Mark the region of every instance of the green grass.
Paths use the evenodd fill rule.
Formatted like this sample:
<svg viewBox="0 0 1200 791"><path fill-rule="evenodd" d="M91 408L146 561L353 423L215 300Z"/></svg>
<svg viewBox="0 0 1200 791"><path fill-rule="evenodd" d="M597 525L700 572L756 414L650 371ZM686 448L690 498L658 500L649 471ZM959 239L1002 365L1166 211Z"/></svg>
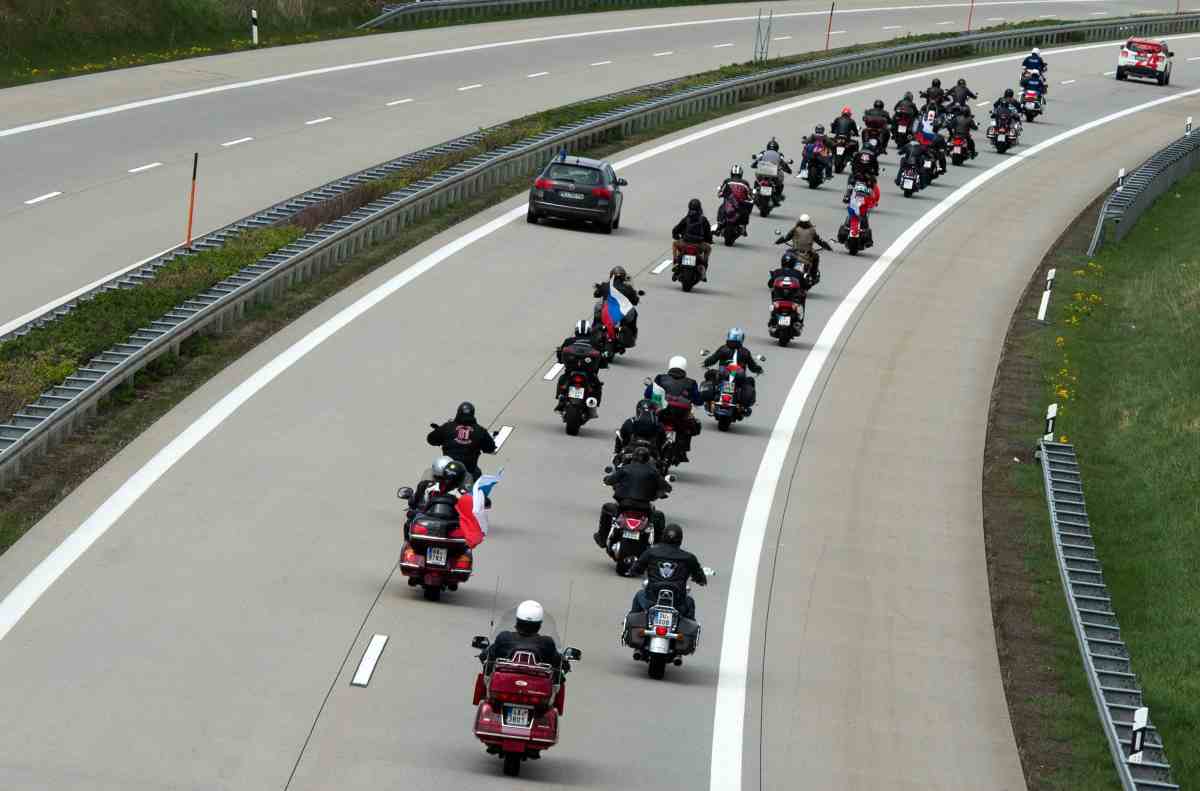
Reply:
<svg viewBox="0 0 1200 791"><path fill-rule="evenodd" d="M1121 243L1104 248L1093 260L1078 256L1058 268L1050 326L1035 339L1046 385L1038 400L1060 403L1058 430L1077 446L1088 509L1106 581L1154 722L1162 734L1176 782L1185 788L1200 786L1200 624L1200 252L1200 174L1193 174L1160 199ZM1024 483L1041 489L1041 479Z"/></svg>

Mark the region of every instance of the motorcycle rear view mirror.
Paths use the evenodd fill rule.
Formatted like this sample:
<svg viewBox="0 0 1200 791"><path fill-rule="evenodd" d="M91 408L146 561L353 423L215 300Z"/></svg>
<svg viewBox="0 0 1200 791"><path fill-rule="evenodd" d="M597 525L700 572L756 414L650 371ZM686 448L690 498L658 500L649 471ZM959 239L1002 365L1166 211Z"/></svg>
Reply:
<svg viewBox="0 0 1200 791"><path fill-rule="evenodd" d="M643 296L645 295L645 291L639 289L637 292L639 296Z"/></svg>
<svg viewBox="0 0 1200 791"><path fill-rule="evenodd" d="M414 494L414 490L409 487L400 487L397 491L397 499L410 500Z"/></svg>
<svg viewBox="0 0 1200 791"><path fill-rule="evenodd" d="M699 354L704 357L710 356L711 352L709 349L705 348L701 348Z"/></svg>
<svg viewBox="0 0 1200 791"><path fill-rule="evenodd" d="M437 423L432 423L432 422L429 424L431 428L436 429L440 427Z"/></svg>
<svg viewBox="0 0 1200 791"><path fill-rule="evenodd" d="M618 178L617 181L618 186L628 186L628 181L624 178Z"/></svg>
<svg viewBox="0 0 1200 791"><path fill-rule="evenodd" d="M767 358L763 355L759 354L761 355L757 355L757 361L761 363L765 363Z"/></svg>
<svg viewBox="0 0 1200 791"><path fill-rule="evenodd" d="M702 567L706 577L713 577L717 575L717 571L710 567Z"/></svg>
<svg viewBox="0 0 1200 791"><path fill-rule="evenodd" d="M486 650L490 645L489 640L484 636L479 635L472 638L471 647L478 650Z"/></svg>
<svg viewBox="0 0 1200 791"><path fill-rule="evenodd" d="M787 159L788 164L794 164L794 159L789 158L788 161Z"/></svg>
<svg viewBox="0 0 1200 791"><path fill-rule="evenodd" d="M675 475L673 474L668 474L665 479L667 482L674 483L677 479Z"/></svg>
<svg viewBox="0 0 1200 791"><path fill-rule="evenodd" d="M562 654L563 658L572 661L579 661L582 657L582 651L573 647L568 647L563 650Z"/></svg>
<svg viewBox="0 0 1200 791"><path fill-rule="evenodd" d="M605 467L604 470L605 473L611 473L615 470L614 469L611 465Z"/></svg>
<svg viewBox="0 0 1200 791"><path fill-rule="evenodd" d="M653 383L651 378L649 377L645 377L643 381L643 384L647 386L651 386Z"/></svg>
<svg viewBox="0 0 1200 791"><path fill-rule="evenodd" d="M774 229L774 235L778 237L779 236L781 235L781 231L779 228L775 228L777 229Z"/></svg>

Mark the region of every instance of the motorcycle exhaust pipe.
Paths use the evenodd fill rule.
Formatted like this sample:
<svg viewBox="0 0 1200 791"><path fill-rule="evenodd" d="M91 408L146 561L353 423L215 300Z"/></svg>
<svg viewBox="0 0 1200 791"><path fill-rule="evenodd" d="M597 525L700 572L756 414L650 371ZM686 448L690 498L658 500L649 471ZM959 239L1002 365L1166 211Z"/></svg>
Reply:
<svg viewBox="0 0 1200 791"><path fill-rule="evenodd" d="M640 661L644 658L640 651L635 651L633 655L633 659L636 661Z"/></svg>

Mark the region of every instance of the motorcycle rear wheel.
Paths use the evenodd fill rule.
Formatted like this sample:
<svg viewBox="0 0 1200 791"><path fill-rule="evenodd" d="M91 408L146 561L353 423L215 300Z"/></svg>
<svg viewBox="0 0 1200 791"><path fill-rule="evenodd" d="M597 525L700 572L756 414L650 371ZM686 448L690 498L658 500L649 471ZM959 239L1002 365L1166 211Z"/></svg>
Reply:
<svg viewBox="0 0 1200 791"><path fill-rule="evenodd" d="M761 216L766 217L769 215L772 209L771 202L769 199L760 199L758 203L758 208Z"/></svg>
<svg viewBox="0 0 1200 791"><path fill-rule="evenodd" d="M578 407L572 405L565 408L563 417L565 425L566 433L571 436L577 436L583 423L583 417Z"/></svg>
<svg viewBox="0 0 1200 791"><path fill-rule="evenodd" d="M779 329L777 336L777 342L780 347L784 347L788 346L793 336L790 330Z"/></svg>
<svg viewBox="0 0 1200 791"><path fill-rule="evenodd" d="M423 587L423 593L424 597L427 601L436 602L440 600L441 596L441 588L437 586L427 585Z"/></svg>
<svg viewBox="0 0 1200 791"><path fill-rule="evenodd" d="M735 227L726 227L724 231L724 242L726 246L733 246L739 235L738 229Z"/></svg>
<svg viewBox="0 0 1200 791"><path fill-rule="evenodd" d="M962 166L964 162L964 155L952 155L952 161L955 166Z"/></svg>
<svg viewBox="0 0 1200 791"><path fill-rule="evenodd" d="M729 431L732 421L732 417L718 417L717 419L718 429L723 432Z"/></svg>
<svg viewBox="0 0 1200 791"><path fill-rule="evenodd" d="M652 654L649 658L648 669L648 674L651 679L660 680L665 677L665 673L667 661L666 657Z"/></svg>
<svg viewBox="0 0 1200 791"><path fill-rule="evenodd" d="M522 760L522 756L518 753L503 753L503 771L504 775L512 777L519 776Z"/></svg>

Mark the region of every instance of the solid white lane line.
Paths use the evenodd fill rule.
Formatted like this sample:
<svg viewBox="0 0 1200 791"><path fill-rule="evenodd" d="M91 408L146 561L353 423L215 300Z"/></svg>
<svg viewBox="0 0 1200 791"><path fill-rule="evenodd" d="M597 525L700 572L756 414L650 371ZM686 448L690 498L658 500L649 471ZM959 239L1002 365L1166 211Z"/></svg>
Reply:
<svg viewBox="0 0 1200 791"><path fill-rule="evenodd" d="M660 52L653 53L652 57L659 57L673 55L675 51L664 51Z"/></svg>
<svg viewBox="0 0 1200 791"><path fill-rule="evenodd" d="M155 162L136 167L128 170L128 174L135 174L143 172L162 166L163 162Z"/></svg>
<svg viewBox="0 0 1200 791"><path fill-rule="evenodd" d="M554 381L562 371L565 366L561 363L555 363L546 373L543 377L543 381Z"/></svg>
<svg viewBox="0 0 1200 791"><path fill-rule="evenodd" d="M1094 11L1096 12L1091 12L1090 15L1097 16L1102 15L1106 15L1109 13L1106 11Z"/></svg>
<svg viewBox="0 0 1200 791"><path fill-rule="evenodd" d="M497 451L499 451L515 429L511 426L503 425L495 436L495 443Z"/></svg>
<svg viewBox="0 0 1200 791"><path fill-rule="evenodd" d="M713 45L713 48L721 48L732 47L734 43L723 43L721 44ZM778 40L780 39L775 39Z"/></svg>
<svg viewBox="0 0 1200 791"><path fill-rule="evenodd" d="M477 84L471 84L459 87L457 90L460 92L467 91L479 88L483 86L483 84Z"/></svg>
<svg viewBox="0 0 1200 791"><path fill-rule="evenodd" d="M528 206L524 203L438 248L350 304L284 350L218 400L125 481L0 601L0 640L4 639L43 594L156 483L182 458L263 388L347 325L439 264L526 215ZM658 155L756 121L824 101L939 75L945 68L937 67L823 92L733 118L669 140L611 164L618 171ZM727 723L721 722L713 743L713 791L724 791L740 788L743 705L734 710L725 705L720 711L735 713L736 737L724 735ZM1001 56L957 64L959 70L1021 61L1023 54ZM1046 54L1066 54L1113 46L1111 41L1049 50ZM1198 91L1186 91L1131 108L1130 112L1187 97ZM735 744L736 771L720 766L716 758L727 755L731 744ZM718 698L734 692L723 663ZM718 771L737 778L737 783L722 785L718 780ZM1200 33L1176 36L1176 40L1200 37ZM745 660L740 671L734 666L731 673L745 675ZM22 318L6 326L19 326L30 318ZM119 271L128 272L146 261ZM1019 152L1012 156L1021 158L1029 152Z"/></svg>
<svg viewBox="0 0 1200 791"><path fill-rule="evenodd" d="M366 687L369 683L373 673L388 639L387 635L375 634L370 641L351 681L352 686Z"/></svg>
<svg viewBox="0 0 1200 791"><path fill-rule="evenodd" d="M527 78L535 78L549 75L551 73L547 71L543 71L539 72L533 73L527 75Z"/></svg>
<svg viewBox="0 0 1200 791"><path fill-rule="evenodd" d="M1071 79L1069 80L1065 80L1060 82L1060 85L1067 85L1075 83L1076 81L1075 79Z"/></svg>
<svg viewBox="0 0 1200 791"><path fill-rule="evenodd" d="M991 17L986 19L986 21L997 22L1003 21L1006 19L1003 17Z"/></svg>
<svg viewBox="0 0 1200 791"><path fill-rule="evenodd" d="M1193 61L1200 60L1200 56L1193 56L1195 57L1189 57L1185 59L1188 61Z"/></svg>
<svg viewBox="0 0 1200 791"><path fill-rule="evenodd" d="M410 98L405 98L392 101L387 103L386 106L390 107L404 104L409 103L414 100Z"/></svg>
<svg viewBox="0 0 1200 791"><path fill-rule="evenodd" d="M253 141L256 138L248 136L228 141L221 144L222 147L230 147Z"/></svg>
<svg viewBox="0 0 1200 791"><path fill-rule="evenodd" d="M977 102L976 107L983 107L988 105L989 101L984 100L986 101Z"/></svg>
<svg viewBox="0 0 1200 791"><path fill-rule="evenodd" d="M140 100L0 130L0 138L75 122L192 98L327 74L442 56L548 42L652 30L658 30L756 20L757 16L736 16L587 31L511 40L422 52L307 70L227 84ZM855 14L910 11L937 8L967 8L970 2L948 2L944 3L839 10L836 14ZM1089 3L1096 0L994 0L975 3L977 7L992 6ZM774 14L776 19L793 17L828 16L827 10Z"/></svg>
<svg viewBox="0 0 1200 791"><path fill-rule="evenodd" d="M34 205L59 196L63 194L62 191L55 191L53 192L47 193L37 197L24 201L25 205Z"/></svg>
<svg viewBox="0 0 1200 791"><path fill-rule="evenodd" d="M1116 74L1115 70L1111 71L1103 72L1103 76L1112 76Z"/></svg>
<svg viewBox="0 0 1200 791"><path fill-rule="evenodd" d="M780 41L793 39L791 35L784 35L782 36L778 36L773 39L775 41Z"/></svg>
<svg viewBox="0 0 1200 791"><path fill-rule="evenodd" d="M829 35L837 35L844 34L848 31L842 30L834 30L829 32Z"/></svg>
<svg viewBox="0 0 1200 791"><path fill-rule="evenodd" d="M652 269L652 273L656 275L661 273L671 266L672 262L672 259L666 259Z"/></svg>
<svg viewBox="0 0 1200 791"><path fill-rule="evenodd" d="M888 25L890 26L885 26L881 29L886 30L891 30L900 29L903 27L900 25Z"/></svg>
<svg viewBox="0 0 1200 791"><path fill-rule="evenodd" d="M1057 144L1115 120L1193 94L1200 94L1199 88L1122 110L1076 127L1016 153L971 179L929 210L899 236L858 281L831 315L801 367L772 431L754 481L738 537L727 597L714 719L710 791L739 791L742 787L742 762L745 706L750 673L749 662L760 557L777 488L790 447L806 405L841 336L859 308L899 256L943 216L993 178Z"/></svg>
<svg viewBox="0 0 1200 791"><path fill-rule="evenodd" d="M596 66L610 65L614 61L608 60L597 62L595 62L588 65L595 67Z"/></svg>
<svg viewBox="0 0 1200 791"><path fill-rule="evenodd" d="M332 120L332 117L328 116L312 119L305 122L305 125L315 125L323 123Z"/></svg>
<svg viewBox="0 0 1200 791"><path fill-rule="evenodd" d="M947 21L943 21L936 23L939 26L954 24L954 20L945 20Z"/></svg>

